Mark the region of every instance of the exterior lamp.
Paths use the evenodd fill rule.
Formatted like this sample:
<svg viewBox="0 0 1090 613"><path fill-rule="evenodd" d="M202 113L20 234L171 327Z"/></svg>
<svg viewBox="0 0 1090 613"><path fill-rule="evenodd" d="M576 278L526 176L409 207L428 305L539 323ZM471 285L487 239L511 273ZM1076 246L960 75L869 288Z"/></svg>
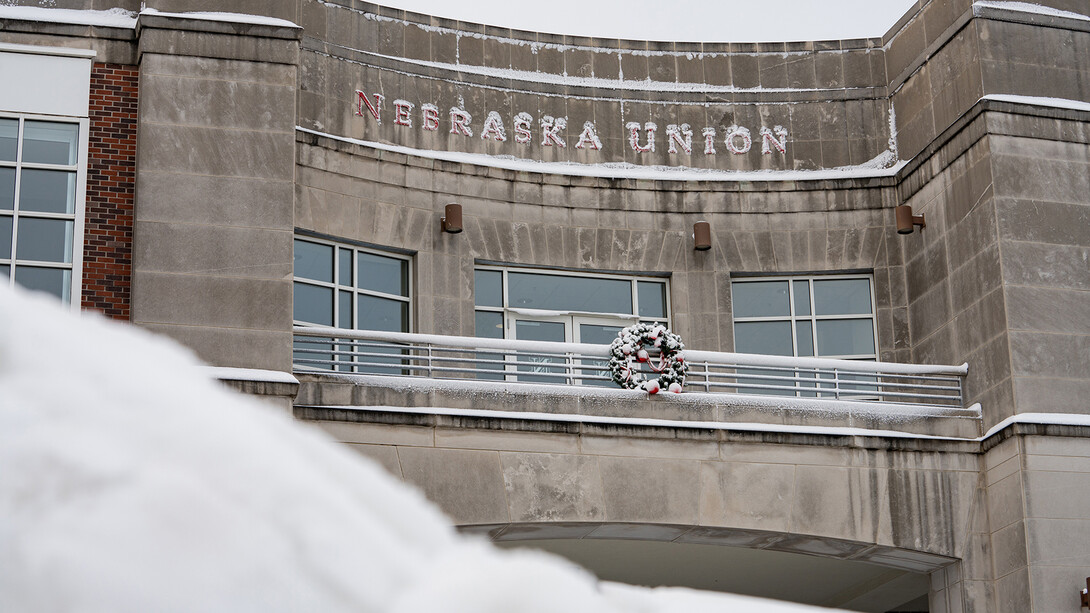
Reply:
<svg viewBox="0 0 1090 613"><path fill-rule="evenodd" d="M712 245L711 240L710 226L708 222L704 221L699 221L694 224L693 231L694 249L698 251L705 251L710 249Z"/></svg>
<svg viewBox="0 0 1090 613"><path fill-rule="evenodd" d="M924 215L913 216L911 206L907 205L900 205L895 208L895 212L897 231L900 234L911 234L914 230L914 226L926 227Z"/></svg>
<svg viewBox="0 0 1090 613"><path fill-rule="evenodd" d="M454 234L459 233L463 231L462 218L462 209L461 205L452 203L445 206L444 217L441 218L441 228L443 232Z"/></svg>

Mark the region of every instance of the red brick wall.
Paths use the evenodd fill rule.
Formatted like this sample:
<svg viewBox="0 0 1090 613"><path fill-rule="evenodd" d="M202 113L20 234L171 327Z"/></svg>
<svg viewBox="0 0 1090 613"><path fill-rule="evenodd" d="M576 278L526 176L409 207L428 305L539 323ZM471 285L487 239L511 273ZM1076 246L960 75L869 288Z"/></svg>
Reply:
<svg viewBox="0 0 1090 613"><path fill-rule="evenodd" d="M81 307L87 309L98 310L113 318L126 320L130 319L135 176L136 134L138 87L138 69L134 66L95 63L92 69L90 94L88 162Z"/></svg>

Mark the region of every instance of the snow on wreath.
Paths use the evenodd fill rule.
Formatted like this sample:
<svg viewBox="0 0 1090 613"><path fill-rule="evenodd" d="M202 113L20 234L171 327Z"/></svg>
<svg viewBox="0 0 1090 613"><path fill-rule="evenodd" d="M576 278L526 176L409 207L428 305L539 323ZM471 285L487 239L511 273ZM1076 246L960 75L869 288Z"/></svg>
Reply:
<svg viewBox="0 0 1090 613"><path fill-rule="evenodd" d="M680 337L659 324L650 324L638 323L621 330L611 345L610 350L609 366L614 382L627 389L642 389L653 395L662 389L677 393L681 392L688 366L681 351L685 348ZM636 362L646 362L652 371L659 374L657 378L644 380ZM651 357L644 345L649 345L660 350L657 361Z"/></svg>

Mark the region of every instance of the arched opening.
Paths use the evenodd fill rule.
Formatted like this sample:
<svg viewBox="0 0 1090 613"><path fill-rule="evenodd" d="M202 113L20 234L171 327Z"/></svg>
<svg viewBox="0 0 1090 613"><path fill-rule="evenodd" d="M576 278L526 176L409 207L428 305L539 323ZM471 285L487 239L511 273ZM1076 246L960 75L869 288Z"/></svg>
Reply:
<svg viewBox="0 0 1090 613"><path fill-rule="evenodd" d="M497 540L496 545L506 548L530 547L554 553L577 563L603 580L646 586L677 586L758 596L807 604L874 613L919 613L928 611L929 575L855 560L843 560L789 552L710 544L641 540L605 539Z"/></svg>

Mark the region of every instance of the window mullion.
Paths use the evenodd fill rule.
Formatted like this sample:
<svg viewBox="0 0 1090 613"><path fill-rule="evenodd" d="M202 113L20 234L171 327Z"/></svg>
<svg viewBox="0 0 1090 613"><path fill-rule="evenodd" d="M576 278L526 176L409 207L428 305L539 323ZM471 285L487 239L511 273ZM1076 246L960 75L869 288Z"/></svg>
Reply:
<svg viewBox="0 0 1090 613"><path fill-rule="evenodd" d="M24 118L19 116L16 141L15 182L14 190L12 229L9 278L9 286L14 287L17 265L18 236L20 213L21 169L23 130Z"/></svg>

